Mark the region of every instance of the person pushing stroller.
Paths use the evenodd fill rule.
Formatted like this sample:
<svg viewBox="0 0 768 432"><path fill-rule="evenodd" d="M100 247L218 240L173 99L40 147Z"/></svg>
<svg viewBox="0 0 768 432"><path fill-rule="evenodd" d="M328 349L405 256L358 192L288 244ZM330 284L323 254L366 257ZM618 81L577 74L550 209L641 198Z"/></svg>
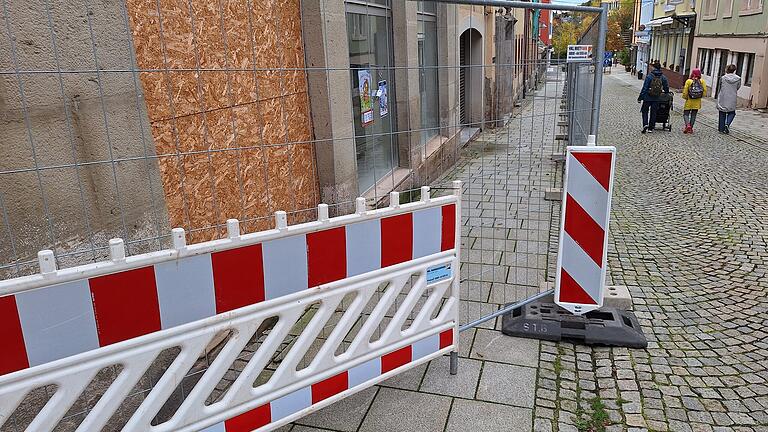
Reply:
<svg viewBox="0 0 768 432"><path fill-rule="evenodd" d="M667 78L662 74L660 61L656 60L653 64L653 70L648 75L645 80L641 91L637 99L638 103L642 102L641 111L643 123L642 133L650 132L654 131L656 125L657 115L660 103L669 91L669 84Z"/></svg>

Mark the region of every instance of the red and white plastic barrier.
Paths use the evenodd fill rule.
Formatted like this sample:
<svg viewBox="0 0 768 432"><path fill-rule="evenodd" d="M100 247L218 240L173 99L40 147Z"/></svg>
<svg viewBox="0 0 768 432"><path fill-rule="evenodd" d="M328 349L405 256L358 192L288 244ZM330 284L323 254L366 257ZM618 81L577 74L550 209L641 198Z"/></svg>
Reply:
<svg viewBox="0 0 768 432"><path fill-rule="evenodd" d="M331 377L294 391L277 399L225 421L216 424L206 429L205 432L248 432L293 416L310 407L368 382L388 375L402 367L417 362L451 346L454 338L454 329L450 329L417 341L404 347L375 358Z"/></svg>
<svg viewBox="0 0 768 432"><path fill-rule="evenodd" d="M54 383L60 388L30 426L31 430L52 430L93 377L103 367L120 363L125 369L82 423L84 430L100 430L153 359L166 348L179 347L182 352L128 422L124 430L270 430L397 373L455 349L457 341L460 182L454 195L430 199L428 187L422 189L423 200L400 206L398 193L392 193L390 208L366 211L364 200L358 198L356 214L329 219L326 205L318 206L319 221L288 227L283 211L276 215L277 229L241 236L237 220L228 221L229 238L196 245L185 245L183 230L174 229L174 249L126 258L120 239L110 242L112 261L57 271L49 250L40 253L41 274L0 282L0 336L6 344L0 359L0 427L30 390ZM235 333L171 420L156 426L149 424L191 365L200 358L216 335L228 329ZM207 406L203 403L260 324L275 316L279 320L223 400ZM317 311L268 382L254 389L253 383L309 304L320 304ZM335 327L308 367L297 371L297 365L323 328ZM363 314L368 317L345 353L336 357L335 349ZM330 321L345 295L356 294L340 321ZM364 309L382 284L389 287L371 311ZM377 341L370 341L375 328L385 327ZM393 316L385 316L394 303L398 308Z"/></svg>
<svg viewBox="0 0 768 432"><path fill-rule="evenodd" d="M603 146L571 146L567 148L559 248L556 271L555 302L562 307L575 314L580 315L599 308L603 305L607 255L608 233L615 161L615 147Z"/></svg>

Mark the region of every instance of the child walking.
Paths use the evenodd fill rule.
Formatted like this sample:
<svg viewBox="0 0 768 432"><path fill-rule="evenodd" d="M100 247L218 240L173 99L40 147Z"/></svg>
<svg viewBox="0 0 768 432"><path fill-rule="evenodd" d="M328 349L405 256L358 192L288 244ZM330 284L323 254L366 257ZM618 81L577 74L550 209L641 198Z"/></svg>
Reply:
<svg viewBox="0 0 768 432"><path fill-rule="evenodd" d="M692 134L698 111L701 109L701 100L706 94L707 89L706 84L701 78L701 72L699 68L694 68L691 72L690 78L686 81L683 89L682 96L685 100L683 115L685 123L683 131L686 134Z"/></svg>

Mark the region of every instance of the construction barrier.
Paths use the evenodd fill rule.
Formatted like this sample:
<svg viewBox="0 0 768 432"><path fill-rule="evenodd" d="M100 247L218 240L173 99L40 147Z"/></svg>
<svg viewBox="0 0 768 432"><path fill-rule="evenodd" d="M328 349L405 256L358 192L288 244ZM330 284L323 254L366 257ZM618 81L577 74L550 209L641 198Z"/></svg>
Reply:
<svg viewBox="0 0 768 432"><path fill-rule="evenodd" d="M580 315L599 308L603 305L606 269L608 238L608 231L615 161L615 148L608 146L569 146L567 149L565 171L559 248L556 271L555 302L572 313Z"/></svg>
<svg viewBox="0 0 768 432"><path fill-rule="evenodd" d="M228 239L186 246L183 230L174 230L174 249L126 257L121 240L111 241L111 260L57 271L50 251L40 252L41 274L0 281L0 334L6 344L0 360L0 426L28 422L27 431L49 431L67 420L105 368L118 367L117 375L103 386L101 397L78 418L77 431L100 430L119 421L125 431L242 431L274 429L400 372L457 349L460 182L456 182L454 195L430 199L429 188L423 188L421 201L400 205L398 193L391 194L389 208L367 211L361 197L355 214L329 219L327 205L318 207L319 221L287 227L285 212L277 212L275 230L241 235L237 220L228 221ZM170 350L176 352L131 412L116 416L146 374ZM21 407L42 387L50 397L31 415ZM178 384L195 373L196 381L178 398ZM167 404L176 397L175 407L168 412ZM249 355L243 354L246 347L255 347ZM201 371L200 358L208 358Z"/></svg>

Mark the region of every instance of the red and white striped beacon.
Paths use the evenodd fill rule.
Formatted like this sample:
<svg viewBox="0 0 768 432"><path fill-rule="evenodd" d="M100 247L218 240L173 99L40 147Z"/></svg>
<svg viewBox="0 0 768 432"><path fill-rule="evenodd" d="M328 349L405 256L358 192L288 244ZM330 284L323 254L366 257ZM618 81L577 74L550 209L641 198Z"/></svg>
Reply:
<svg viewBox="0 0 768 432"><path fill-rule="evenodd" d="M607 258L608 231L614 175L616 148L611 146L571 146L567 147L559 248L556 268L555 303L574 314L580 315L602 307L603 303Z"/></svg>

